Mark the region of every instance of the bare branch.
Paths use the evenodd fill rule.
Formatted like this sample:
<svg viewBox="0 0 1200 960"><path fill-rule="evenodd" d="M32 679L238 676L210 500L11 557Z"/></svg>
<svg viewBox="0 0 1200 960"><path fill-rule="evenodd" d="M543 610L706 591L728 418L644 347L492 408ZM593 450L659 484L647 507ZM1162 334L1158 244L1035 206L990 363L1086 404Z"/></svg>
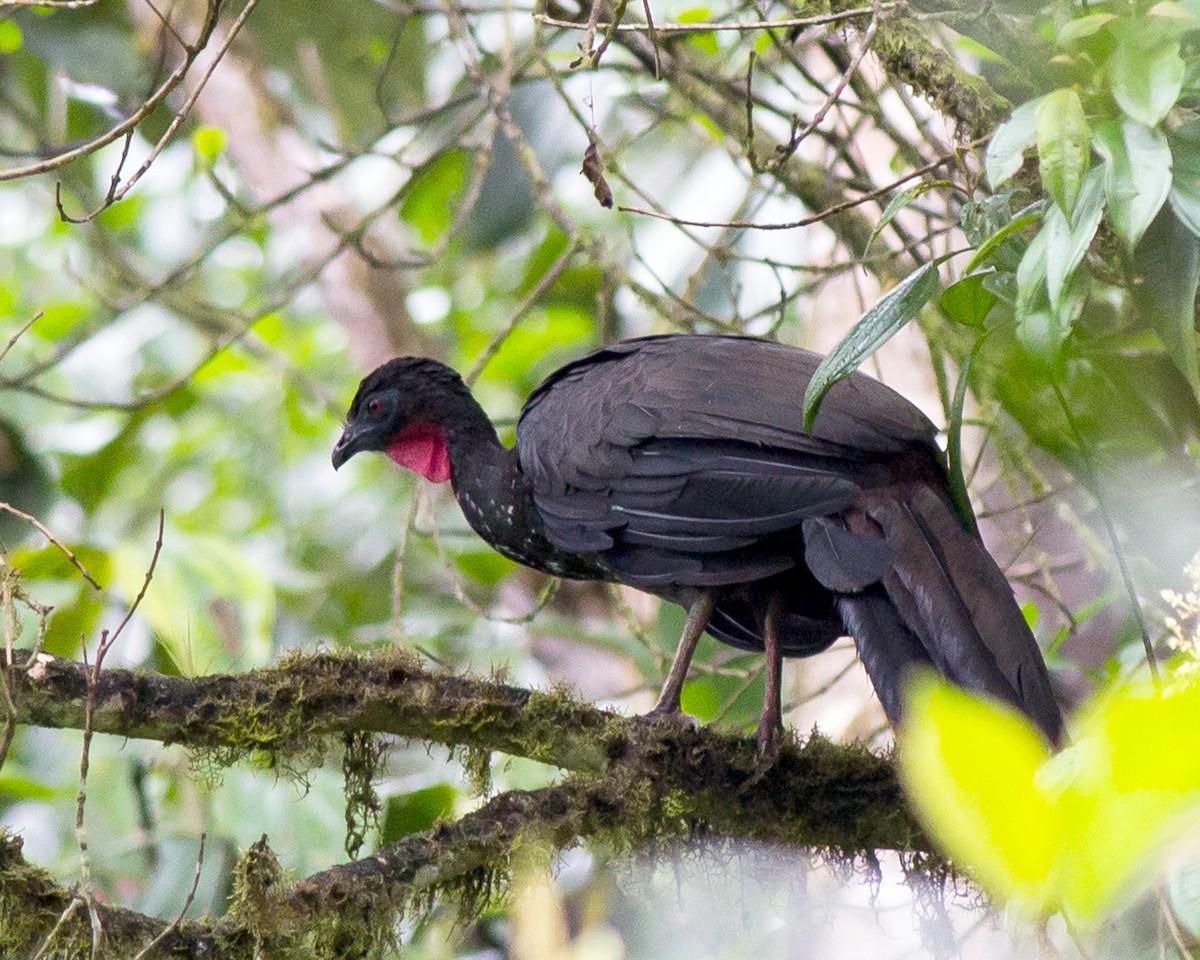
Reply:
<svg viewBox="0 0 1200 960"><path fill-rule="evenodd" d="M39 318L43 316L43 311L38 311L36 314L11 336L4 348L0 352L0 360L1 362L19 339L22 336L26 333Z"/></svg>
<svg viewBox="0 0 1200 960"><path fill-rule="evenodd" d="M217 24L221 0L210 0L197 40L187 48L184 59L169 76L133 113L101 135L91 138L72 148L32 164L0 171L0 182L19 179L55 170L77 159L95 152L131 132L180 84L207 43Z"/></svg>
<svg viewBox="0 0 1200 960"><path fill-rule="evenodd" d="M788 31L855 20L872 15L876 8L869 6L809 17L741 22L699 22L655 24L649 21L644 23L623 21L615 24L597 20L595 25L560 19L542 14L534 14L535 21L543 25L561 29L580 30L597 29L607 31L633 33L685 35L695 33L726 32L756 32L768 30ZM889 0L878 5L880 11L896 9L902 5L896 0Z"/></svg>
<svg viewBox="0 0 1200 960"><path fill-rule="evenodd" d="M0 509L9 513L31 524L56 547L62 552L88 582L97 590L103 589L98 581L90 574L75 554L58 538L36 518L14 507L8 503L0 501Z"/></svg>

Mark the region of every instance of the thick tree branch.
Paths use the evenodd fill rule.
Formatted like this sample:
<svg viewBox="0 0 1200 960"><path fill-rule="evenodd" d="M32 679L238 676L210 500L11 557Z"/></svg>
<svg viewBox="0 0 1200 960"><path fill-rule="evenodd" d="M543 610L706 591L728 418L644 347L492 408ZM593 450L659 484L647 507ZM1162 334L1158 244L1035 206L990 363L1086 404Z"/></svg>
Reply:
<svg viewBox="0 0 1200 960"><path fill-rule="evenodd" d="M468 908L504 880L513 855L525 844L541 850L567 848L582 839L622 847L652 839L660 850L696 837L778 840L780 831L763 818L747 818L746 806L734 800L714 807L705 792L657 791L629 771L612 777L577 779L531 792L515 791L499 795L476 812L385 847L372 856L317 873L288 887L264 840L248 851L238 869L238 888L230 915L217 922L188 922L165 934L168 922L112 906L97 905L106 948L113 956L128 956L156 937L163 937L152 956L231 960L312 952L319 956L359 956L414 905L429 904L436 895L448 892L467 896ZM57 948L86 943L92 934L83 911L67 914L75 892L57 885L47 874L23 861L20 839L0 836L0 918L19 918L0 941L19 950L42 942L65 914L54 943ZM811 822L813 839L837 819L837 797L833 803L814 805L811 818L791 818L794 825ZM816 751L815 763L823 765L832 746L813 740L797 757ZM919 856L925 870L942 871L941 860ZM756 792L767 793L768 777Z"/></svg>
<svg viewBox="0 0 1200 960"><path fill-rule="evenodd" d="M802 747L790 742L770 761L759 757L752 741L676 724L621 717L580 704L562 692L538 693L488 681L430 673L402 654L370 659L350 654L294 657L279 667L238 676L180 678L120 670L104 670L95 691L94 730L210 749L228 761L249 752L266 751L283 763L353 729L528 756L580 772L554 787L499 795L475 813L381 849L375 855L321 872L287 888L265 846L252 848L243 864L234 910L219 923L187 923L165 936L156 956L246 958L267 947L355 945L387 928L379 914L396 919L412 902L428 902L437 892L486 892L504 873L515 848L528 840L556 850L586 840L619 848L680 843L696 836L800 844L849 859L889 848L915 855L935 870L943 866L905 807L890 762L859 747L838 747L814 735ZM40 943L59 922L76 894L22 860L19 839L0 843L0 919L19 917L0 944ZM32 662L19 656L9 673L19 722L79 729L86 719L87 676L84 664L42 655ZM109 949L139 948L164 932L167 922L103 906L99 913ZM86 913L76 910L59 927L61 942L84 942L91 934Z"/></svg>
<svg viewBox="0 0 1200 960"><path fill-rule="evenodd" d="M580 703L566 693L529 691L492 680L469 679L426 671L411 657L395 653L375 658L343 653L293 657L278 667L241 674L186 678L115 669L102 671L95 691L94 731L214 751L227 763L252 753L265 753L284 766L353 731L389 734L475 750L497 751L542 761L576 773L608 776L631 773L664 790L713 791L710 820L724 818L723 808L740 808L739 817L764 817L764 825L747 824L742 830L783 830L779 837L854 851L884 847L910 851L928 846L903 804L890 762L860 747L837 747L816 736L802 748L788 744L771 764L759 757L752 741L678 723L624 717ZM10 673L12 697L19 723L81 730L86 718L87 676L84 664L43 654L33 663L22 661L20 651ZM788 816L804 819L800 834L779 822Z"/></svg>

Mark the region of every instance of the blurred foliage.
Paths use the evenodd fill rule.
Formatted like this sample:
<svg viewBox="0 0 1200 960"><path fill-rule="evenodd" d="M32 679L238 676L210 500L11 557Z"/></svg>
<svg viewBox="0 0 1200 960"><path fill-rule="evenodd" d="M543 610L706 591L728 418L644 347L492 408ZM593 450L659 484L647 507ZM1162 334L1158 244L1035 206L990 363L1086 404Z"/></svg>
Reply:
<svg viewBox="0 0 1200 960"><path fill-rule="evenodd" d="M596 701L642 710L667 666L683 619L680 610L583 584L557 589L482 547L452 504L375 457L334 475L328 453L359 376L392 353L429 352L476 376L476 392L508 438L523 397L556 366L608 338L667 330L740 331L833 351L832 376L865 362L944 421L954 467L995 522L986 532L1021 584L1051 659L1077 691L1098 678L1137 676L1144 655L1114 563L1112 528L1143 600L1152 607L1200 544L1195 298L1200 275L1200 143L1197 3L1007 4L1002 12L915 3L923 15L728 31L722 26L810 14L789 4L654 5L659 34L597 30L584 69L572 69L585 34L543 19L587 20L588 8L349 1L317 8L283 0L235 10L198 3L169 9L131 2L7 8L0 28L0 501L39 517L106 588L99 594L25 521L0 511L0 548L31 599L54 608L40 637L36 610L13 602L15 642L76 657L118 622L142 585L161 509L167 529L153 584L110 661L184 675L251 669L291 649L403 643L455 670L503 671L527 686L567 679ZM1122 685L1083 714L1074 748L1050 761L1016 722L950 692L931 690L914 731L914 777L944 784L942 821L964 816L956 842L981 881L1040 914L1060 907L1098 918L1128 894L1157 821L1190 789L1186 778L1144 800L1152 776L1180 771L1179 725ZM257 769L212 770L168 747L96 739L89 778L93 879L111 900L172 917L190 885L202 830L209 844L194 910L225 911L237 854L267 832L285 868L298 876L344 859L344 788L331 760L298 784ZM21 729L0 772L0 822L25 836L27 854L63 878L78 871L73 822L79 736ZM648 909L591 860L537 902L565 918L555 946L565 956L697 955L685 934L654 937ZM476 802L458 764L418 745L392 744L380 782L382 844L425 829ZM867 738L882 720L835 653L787 668L792 726ZM762 697L761 659L704 640L682 700L689 714L734 730L752 729ZM410 956L504 955L531 914L498 909L488 921L451 936L440 912L402 931ZM203 78L197 64L124 135L90 149L173 77L210 16L230 45L176 132L171 125ZM1159 956L1158 907L1120 937L1088 949L1111 957ZM1169 875L1170 917L1197 931L1196 869L1183 865ZM618 204L644 212L603 211L578 169L593 138ZM540 786L555 773L529 761L495 761L494 788ZM758 944L789 954L779 910L753 916ZM771 898L723 888L693 913L733 921L712 903L740 895L758 911ZM830 899L826 920L863 910L873 895L861 890ZM818 888L840 879L807 862L787 865ZM1116 734L1109 720L1144 707L1145 728ZM984 126L991 142L959 147L954 132ZM913 369L911 352L932 357L933 388ZM817 896L786 899L786 910L819 912ZM715 957L750 952L711 933ZM1159 608L1147 611L1155 643L1167 636ZM1060 955L1075 956L1071 936L1049 929ZM921 914L920 896L903 894L904 915ZM1116 771L1136 788L1113 799ZM856 59L869 35L880 58ZM921 940L912 921L893 937Z"/></svg>

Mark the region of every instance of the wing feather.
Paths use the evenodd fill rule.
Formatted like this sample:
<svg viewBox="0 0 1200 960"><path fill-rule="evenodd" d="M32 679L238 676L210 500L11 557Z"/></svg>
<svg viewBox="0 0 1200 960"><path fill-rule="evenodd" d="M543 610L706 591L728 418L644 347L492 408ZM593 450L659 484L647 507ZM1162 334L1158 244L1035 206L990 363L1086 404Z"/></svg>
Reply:
<svg viewBox="0 0 1200 960"><path fill-rule="evenodd" d="M872 459L933 442L934 428L915 407L884 386L864 376L854 376L831 389L811 434L802 429L803 390L821 358L816 354L750 338L668 336L621 342L568 365L537 388L517 424L517 452L522 471L529 477L546 536L560 549L597 552L627 582L702 586L750 581L788 568L803 549L799 532L786 560L773 537L810 519L837 513L851 503L870 474Z"/></svg>

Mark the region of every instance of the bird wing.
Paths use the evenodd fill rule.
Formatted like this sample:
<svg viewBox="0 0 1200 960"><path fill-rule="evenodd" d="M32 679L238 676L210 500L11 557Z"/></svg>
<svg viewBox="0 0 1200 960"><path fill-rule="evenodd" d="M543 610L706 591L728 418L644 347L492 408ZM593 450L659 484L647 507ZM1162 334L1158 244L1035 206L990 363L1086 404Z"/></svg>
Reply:
<svg viewBox="0 0 1200 960"><path fill-rule="evenodd" d="M517 428L517 451L522 470L530 479L546 536L563 551L599 553L627 583L650 587L660 584L712 586L762 578L793 566L795 551L770 542L772 535L844 509L861 490L861 475L870 473L872 460L933 442L934 427L917 409L889 389L865 376L854 376L833 386L810 434L802 427L804 390L820 358L816 354L742 337L666 337L621 342L565 367L540 386L525 407ZM886 568L886 553L875 548L864 577L878 579Z"/></svg>

